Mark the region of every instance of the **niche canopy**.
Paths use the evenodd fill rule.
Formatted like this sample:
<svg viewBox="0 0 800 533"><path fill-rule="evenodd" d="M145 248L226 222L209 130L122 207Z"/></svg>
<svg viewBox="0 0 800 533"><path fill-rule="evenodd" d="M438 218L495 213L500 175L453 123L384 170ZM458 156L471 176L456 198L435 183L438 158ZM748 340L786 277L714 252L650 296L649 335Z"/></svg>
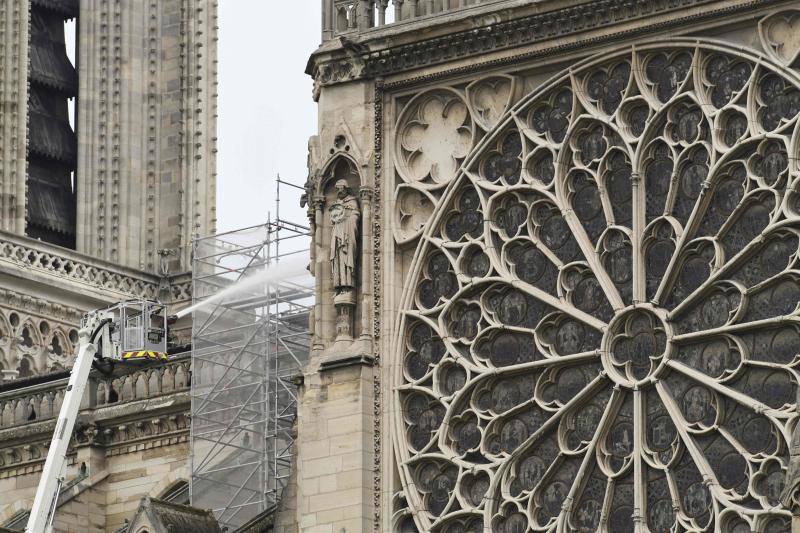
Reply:
<svg viewBox="0 0 800 533"><path fill-rule="evenodd" d="M797 76L766 60L715 44L677 41L627 49L574 67L513 107L467 156L424 229L402 304L396 388L397 457L407 499L421 531L594 531L633 532L637 523L654 531L787 531L791 516L779 501L789 460L789 444L795 423L800 343L798 245L800 234L800 191L796 154L800 92Z"/></svg>

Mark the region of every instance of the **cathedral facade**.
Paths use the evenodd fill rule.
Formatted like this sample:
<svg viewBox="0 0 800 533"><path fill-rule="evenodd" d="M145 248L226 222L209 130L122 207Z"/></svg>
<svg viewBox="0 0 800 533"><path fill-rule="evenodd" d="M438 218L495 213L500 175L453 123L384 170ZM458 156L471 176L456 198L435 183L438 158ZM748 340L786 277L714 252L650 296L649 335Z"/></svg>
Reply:
<svg viewBox="0 0 800 533"><path fill-rule="evenodd" d="M191 245L194 235L215 232L217 1L208 0L2 0L0 8L0 372L0 525L17 531L25 527L74 356L82 314L127 299L157 299L178 308L191 300ZM116 531L133 516L143 496L183 503L188 501L189 357L180 347L189 343L190 325L180 322L172 333L176 354L167 364L145 368L116 369L110 374L93 373L78 423L55 522L56 531ZM68 38L67 23L73 28L74 39Z"/></svg>
<svg viewBox="0 0 800 533"><path fill-rule="evenodd" d="M800 13L796 2L672 0L597 1L329 0L323 3L323 43L308 63L320 112L319 134L310 143L309 215L315 229L313 270L317 280L313 357L304 379L298 425L297 520L300 532L391 531L405 532L646 531L788 532L799 509L796 431L800 346L798 255L800 220L797 158L800 105ZM354 274L342 283L341 221L344 208L358 215Z"/></svg>
<svg viewBox="0 0 800 533"><path fill-rule="evenodd" d="M313 235L310 269L316 282L311 360L297 384L299 396L293 475L278 507L247 525L252 531L450 533L553 531L783 533L800 523L800 439L797 435L800 346L800 165L800 6L785 0L322 0L322 42L307 64L319 110L319 132L309 142L309 176L305 198ZM53 429L82 312L126 298L149 297L179 308L190 299L191 239L215 232L216 0L0 0L0 371L0 527L23 529ZM187 509L190 361L180 348L190 342L186 323L173 330L174 356L161 366L92 374L55 520L57 531L145 531L156 521L194 519L214 528L210 514ZM76 19L76 66L67 59L63 22ZM68 101L74 97L77 111L70 122Z"/></svg>

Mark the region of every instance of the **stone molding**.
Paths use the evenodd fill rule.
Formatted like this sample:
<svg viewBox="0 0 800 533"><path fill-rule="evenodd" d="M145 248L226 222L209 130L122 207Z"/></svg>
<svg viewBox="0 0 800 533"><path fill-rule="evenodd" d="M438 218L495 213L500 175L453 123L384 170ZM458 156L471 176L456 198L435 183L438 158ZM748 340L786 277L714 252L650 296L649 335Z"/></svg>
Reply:
<svg viewBox="0 0 800 533"><path fill-rule="evenodd" d="M314 77L317 95L320 87L354 80L383 77L402 72L517 47L550 41L561 37L667 14L679 14L687 8L713 3L713 0L632 0L626 3L614 0L602 0L501 22L461 32L379 50L370 51L367 45L371 40L378 40L379 36L365 35L356 42L340 37L341 48L320 50L310 60L307 73ZM781 0L754 0L709 10L701 15L681 16L609 35L577 40L542 50L538 50L521 55L484 62L476 62L457 70L458 73L472 72L523 60L582 48L591 43L649 34L656 30L685 26L686 22L696 22L739 13L755 8L777 3ZM441 77L452 75L457 71L449 71L435 75ZM405 79L403 85L421 81L418 79ZM434 76L427 76L429 82Z"/></svg>
<svg viewBox="0 0 800 533"><path fill-rule="evenodd" d="M340 356L337 355L324 359L320 365L320 370L321 372L353 366L373 366L374 362L373 354L345 354Z"/></svg>
<svg viewBox="0 0 800 533"><path fill-rule="evenodd" d="M160 481L150 489L148 495L153 498L157 498L163 495L167 489L179 481L187 481L191 478L191 473L187 465L171 471Z"/></svg>
<svg viewBox="0 0 800 533"><path fill-rule="evenodd" d="M796 7L772 13L760 20L758 24L758 31L762 46L771 58L777 62L787 67L796 67L800 58L800 49L796 38L797 26L800 19L800 11Z"/></svg>
<svg viewBox="0 0 800 533"><path fill-rule="evenodd" d="M6 457L25 457L29 455L34 458L19 461L0 467L0 479L4 479L37 473L42 471L50 441L46 440L35 444L22 447L7 448L0 453L0 458L7 453ZM156 437L149 435L137 441L124 442L112 447L107 447L106 453L107 457L117 456L165 447L188 443L189 439L188 422L186 428L167 434L163 434ZM75 454L72 450L66 464L71 467L76 464ZM54 430L54 425L50 428Z"/></svg>
<svg viewBox="0 0 800 533"><path fill-rule="evenodd" d="M0 288L0 299L4 304L4 306L20 311L27 312L36 317L46 318L51 321L57 321L65 324L74 325L78 323L83 315L83 311L74 307L63 305L47 300L19 292L10 289Z"/></svg>
<svg viewBox="0 0 800 533"><path fill-rule="evenodd" d="M138 421L116 425L111 424L106 428L84 427L77 429L70 454L74 455L74 446L90 446L106 448L106 457L115 456L172 445L187 443L189 434L188 396L183 404L184 412L173 415L164 416L148 421ZM55 427L55 421L50 421L37 427L41 440L28 444L9 445L0 449L0 479L13 477L41 471L49 447L51 434ZM69 465L74 465L74 456L69 461Z"/></svg>
<svg viewBox="0 0 800 533"><path fill-rule="evenodd" d="M493 10L514 8L528 0L472 0L465 2L454 0L443 0L439 2L412 0L323 0L323 42L337 36L358 33L370 33L379 32L384 35L392 35L425 27L435 26L469 17L479 17ZM391 19L394 12L394 21L387 22L387 18Z"/></svg>
<svg viewBox="0 0 800 533"><path fill-rule="evenodd" d="M32 239L0 231L0 262L53 278L58 283L62 283L66 280L117 295L153 298L157 296L158 276L142 273L65 249L53 247Z"/></svg>
<svg viewBox="0 0 800 533"><path fill-rule="evenodd" d="M80 429L76 434L76 441L81 445L101 446L112 449L107 451L107 455L118 455L187 441L189 430L189 421L188 412L156 417L149 420L141 420L102 429L91 426Z"/></svg>
<svg viewBox="0 0 800 533"><path fill-rule="evenodd" d="M8 371L20 370L20 365L23 359L27 359L29 371L34 373L55 372L62 371L71 364L78 335L77 330L81 314L79 310L7 290L0 289L0 296L9 307L0 306L0 369Z"/></svg>
<svg viewBox="0 0 800 533"><path fill-rule="evenodd" d="M374 96L374 139L373 214L373 258L372 271L373 281L372 324L373 346L373 363L378 369L373 375L373 532L378 533L382 530L382 456L381 452L382 418L382 389L380 349L382 302L382 200L383 180L382 167L383 163L384 91L384 80L380 79L375 83Z"/></svg>

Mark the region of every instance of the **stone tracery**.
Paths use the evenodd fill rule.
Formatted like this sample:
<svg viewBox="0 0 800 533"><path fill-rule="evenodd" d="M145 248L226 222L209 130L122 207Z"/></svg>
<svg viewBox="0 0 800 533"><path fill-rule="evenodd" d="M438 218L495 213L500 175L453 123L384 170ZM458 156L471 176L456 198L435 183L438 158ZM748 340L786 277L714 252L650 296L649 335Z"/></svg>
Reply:
<svg viewBox="0 0 800 533"><path fill-rule="evenodd" d="M422 98L410 103L402 121L403 127L398 131L397 152L401 157L402 162L399 169L404 178L413 183L429 179L436 183L442 183L452 179L471 146L474 128L464 99L455 92L441 90L427 94Z"/></svg>
<svg viewBox="0 0 800 533"><path fill-rule="evenodd" d="M396 396L401 408L396 423L398 459L408 501L422 530L447 531L633 531L638 523L654 530L786 531L790 514L778 504L789 462L789 441L795 424L800 344L798 249L800 238L796 152L800 90L796 77L769 63L716 45L678 44L637 49L581 65L514 107L467 158L426 226L403 301ZM431 177L424 187L446 186L442 175Z"/></svg>

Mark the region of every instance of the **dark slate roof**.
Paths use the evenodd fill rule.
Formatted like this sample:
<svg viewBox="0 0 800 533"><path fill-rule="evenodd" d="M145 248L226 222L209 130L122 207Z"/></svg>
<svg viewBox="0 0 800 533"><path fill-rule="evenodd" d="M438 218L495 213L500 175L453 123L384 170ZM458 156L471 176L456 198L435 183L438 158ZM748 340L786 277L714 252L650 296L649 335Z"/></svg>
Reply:
<svg viewBox="0 0 800 533"><path fill-rule="evenodd" d="M16 533L23 532L25 529L30 515L30 511L19 511L8 520L0 529L0 533Z"/></svg>
<svg viewBox="0 0 800 533"><path fill-rule="evenodd" d="M37 112L30 109L28 118L29 142L29 152L67 163L75 163L77 155L77 142L75 134L68 123L46 114Z"/></svg>
<svg viewBox="0 0 800 533"><path fill-rule="evenodd" d="M237 529L235 533L272 533L274 530L274 521L277 505L273 505L250 520L238 529Z"/></svg>
<svg viewBox="0 0 800 533"><path fill-rule="evenodd" d="M141 504L145 511L150 517L153 522L158 521L165 531L172 533L223 533L213 514L210 510L203 510L188 506L171 503L151 498L145 498Z"/></svg>
<svg viewBox="0 0 800 533"><path fill-rule="evenodd" d="M75 220L74 202L71 191L67 190L64 186L44 180L38 179L34 176L29 176L27 187L27 220L31 224L41 228L65 234L74 234Z"/></svg>
<svg viewBox="0 0 800 533"><path fill-rule="evenodd" d="M76 96L78 88L78 75L66 54L65 46L52 40L46 35L31 35L29 52L30 62L30 71L29 75L32 82L55 89L70 96Z"/></svg>
<svg viewBox="0 0 800 533"><path fill-rule="evenodd" d="M65 16L68 18L76 17L79 12L79 0L32 0L33 6L39 7L53 11Z"/></svg>

